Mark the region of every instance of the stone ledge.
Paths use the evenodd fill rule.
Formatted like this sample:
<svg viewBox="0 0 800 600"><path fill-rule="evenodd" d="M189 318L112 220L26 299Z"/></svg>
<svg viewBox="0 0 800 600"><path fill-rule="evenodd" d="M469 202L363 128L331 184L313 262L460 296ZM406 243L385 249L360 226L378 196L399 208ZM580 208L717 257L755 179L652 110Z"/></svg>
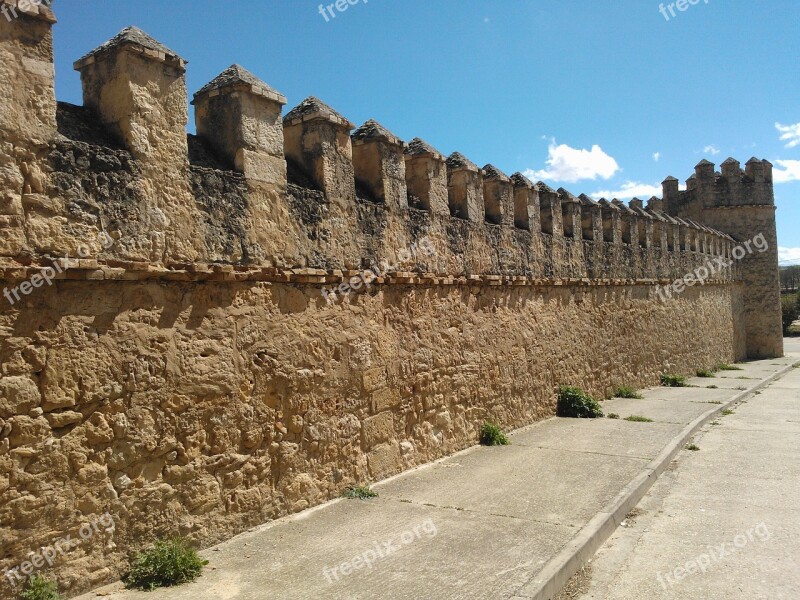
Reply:
<svg viewBox="0 0 800 600"><path fill-rule="evenodd" d="M99 263L95 260L80 260L79 264L65 267L63 260L58 259L63 272L55 273L51 280L133 281L142 280L238 282L264 282L318 285L347 283L352 278L361 276L368 270L326 270L311 268L280 269L273 267L260 267L201 263L176 265L171 268L158 267L147 263L114 261L107 263ZM652 278L634 279L617 278L601 279L557 277L541 278L519 275L478 274L462 275L435 273L402 272L398 271L373 278L369 285L413 285L550 287L554 286L575 287L597 287L647 285L673 285L675 278L656 279ZM0 263L0 280L13 282L26 280L52 266L46 265L24 265ZM704 285L729 285L737 282L733 279L708 279Z"/></svg>

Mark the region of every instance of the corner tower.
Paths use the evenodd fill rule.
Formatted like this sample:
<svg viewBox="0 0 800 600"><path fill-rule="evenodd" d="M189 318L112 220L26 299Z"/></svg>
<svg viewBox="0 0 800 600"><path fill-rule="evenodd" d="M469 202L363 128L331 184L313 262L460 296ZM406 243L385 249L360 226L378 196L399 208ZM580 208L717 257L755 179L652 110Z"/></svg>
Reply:
<svg viewBox="0 0 800 600"><path fill-rule="evenodd" d="M715 172L714 165L705 159L698 164L684 191L677 191L677 180L671 178L664 182L665 212L677 217L693 219L732 236L743 252L734 250L733 260L744 284L743 296L744 314L742 326L745 339L747 357L757 359L780 357L784 354L780 296L777 235L772 170L772 163L752 157L743 172L738 161L729 158L721 164L721 172Z"/></svg>

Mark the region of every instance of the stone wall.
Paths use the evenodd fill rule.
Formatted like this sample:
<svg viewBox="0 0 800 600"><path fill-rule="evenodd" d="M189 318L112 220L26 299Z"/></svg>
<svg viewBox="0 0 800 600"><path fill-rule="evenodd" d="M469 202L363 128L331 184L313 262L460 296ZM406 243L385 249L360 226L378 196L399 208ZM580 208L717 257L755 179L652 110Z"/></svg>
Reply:
<svg viewBox="0 0 800 600"><path fill-rule="evenodd" d="M746 357L752 338L752 290L769 297L769 258L756 271L734 264L665 303L655 289L717 258L728 258L749 229L717 218L711 227L668 179L664 201L596 201L487 166L480 168L456 152L447 158L419 137L406 144L373 120L358 127L313 96L282 116L285 97L236 64L194 94L198 135L186 135L185 62L175 52L132 27L75 63L84 84L84 107L55 102L53 93L51 12L41 6L0 25L0 287L0 570L18 566L31 551L54 542L107 512L117 525L58 558L50 570L70 595L120 575L127 553L158 537L179 532L203 547L260 523L334 498L349 484L373 481L473 445L484 419L512 429L553 415L558 385L577 385L603 397L616 385L649 386L665 371L685 373ZM758 227L774 225L774 212L763 211ZM0 595L10 595L7 578L0 578ZM775 334L764 328L765 348Z"/></svg>
<svg viewBox="0 0 800 600"><path fill-rule="evenodd" d="M741 301L737 286L717 285L695 290L667 304L657 302L649 285L380 285L343 303L328 305L316 285L260 282L62 281L31 298L22 309L0 311L0 432L0 521L1 569L16 566L30 551L42 547L108 512L115 518L116 532L89 540L57 561L50 573L72 594L118 576L128 552L160 536L181 533L203 547L263 522L335 498L346 485L374 481L473 445L482 422L490 418L509 430L551 416L559 384L579 385L602 398L616 385L656 385L661 371L684 373L737 358L733 319ZM0 594L8 598L8 581L1 579Z"/></svg>

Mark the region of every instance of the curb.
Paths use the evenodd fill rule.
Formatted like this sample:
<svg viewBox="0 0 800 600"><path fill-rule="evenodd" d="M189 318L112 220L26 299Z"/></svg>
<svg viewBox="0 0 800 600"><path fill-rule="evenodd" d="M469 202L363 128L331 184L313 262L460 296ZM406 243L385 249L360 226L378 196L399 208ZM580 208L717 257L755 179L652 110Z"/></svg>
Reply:
<svg viewBox="0 0 800 600"><path fill-rule="evenodd" d="M737 394L729 400L699 416L682 430L643 471L624 487L619 494L587 523L565 547L512 597L516 600L550 600L555 597L578 570L587 563L615 531L628 513L637 505L679 452L699 429L728 407L747 398L782 377L796 367L792 364L776 372L752 387Z"/></svg>

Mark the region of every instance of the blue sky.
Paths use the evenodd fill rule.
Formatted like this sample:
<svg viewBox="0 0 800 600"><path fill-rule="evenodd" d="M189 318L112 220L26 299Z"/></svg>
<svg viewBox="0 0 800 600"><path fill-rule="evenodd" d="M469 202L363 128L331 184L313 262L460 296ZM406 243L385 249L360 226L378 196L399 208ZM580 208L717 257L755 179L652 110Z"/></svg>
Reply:
<svg viewBox="0 0 800 600"><path fill-rule="evenodd" d="M779 242L783 261L800 261L800 1L701 0L683 10L650 0L544 2L540 0L351 0L345 11L320 9L319 0L138 0L134 2L103 0L58 0L53 7L60 21L55 30L58 99L81 104L80 82L71 62L129 25L137 25L189 61L187 76L190 95L232 63L239 63L287 96L290 109L308 95L317 96L357 124L373 117L405 140L420 136L446 154L458 150L480 165L491 163L508 173L520 171L576 193L649 197L668 174L685 180L703 157L719 165L729 155L745 163L753 155L775 163Z"/></svg>

